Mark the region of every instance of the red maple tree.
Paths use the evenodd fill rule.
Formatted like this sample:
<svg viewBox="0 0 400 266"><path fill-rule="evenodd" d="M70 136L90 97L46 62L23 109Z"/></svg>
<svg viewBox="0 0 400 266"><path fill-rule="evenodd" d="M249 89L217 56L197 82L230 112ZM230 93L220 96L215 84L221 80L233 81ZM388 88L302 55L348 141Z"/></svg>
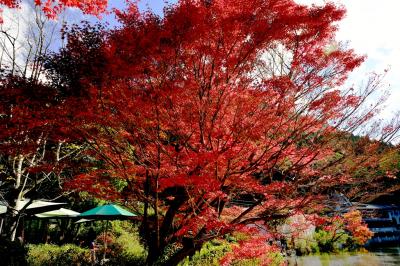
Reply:
<svg viewBox="0 0 400 266"><path fill-rule="evenodd" d="M85 70L92 59L102 64L91 67L90 75L79 73L79 83L86 95L80 99L74 115L74 129L92 148L91 155L102 163L78 176L68 187L88 191L100 196L128 201L143 215L142 231L149 250L148 263L155 263L169 250L176 250L164 264L174 265L197 250L208 240L219 237L258 221L269 222L301 212L312 213L318 209L327 187L346 181L346 176L328 176L321 173L318 163L332 155L332 147L328 144L337 129L353 129L363 124L372 116L372 112L358 112L365 100L376 87L372 82L364 94L357 94L351 89L340 89L350 72L362 63L364 58L334 42L337 21L344 17L345 10L330 3L320 6L305 7L290 0L215 0L211 1L183 0L174 5L166 7L163 19L151 13L140 14L134 4L125 12L117 12L123 26L108 33L89 49L83 49L79 31L72 32L71 41L60 55L78 58L76 68ZM66 69L60 68L55 71L67 74ZM68 86L74 83L67 79L63 85Z"/></svg>

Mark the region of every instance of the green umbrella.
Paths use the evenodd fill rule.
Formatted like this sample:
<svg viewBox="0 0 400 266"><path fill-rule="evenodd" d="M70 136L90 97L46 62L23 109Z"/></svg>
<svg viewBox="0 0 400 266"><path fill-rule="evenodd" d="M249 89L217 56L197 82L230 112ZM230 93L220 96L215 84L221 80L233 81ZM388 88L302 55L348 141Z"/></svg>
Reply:
<svg viewBox="0 0 400 266"><path fill-rule="evenodd" d="M138 216L124 209L117 205L113 204L106 204L108 205L99 206L90 210L87 211L80 214L79 217L86 218L101 220L118 220L127 219L130 217Z"/></svg>
<svg viewBox="0 0 400 266"><path fill-rule="evenodd" d="M87 219L102 220L107 220L106 227L106 232L107 234L108 226L108 220L117 220L130 219L128 218L133 217L138 216L124 209L117 205L113 204L106 204L108 205L99 206L90 210L87 211L80 214L79 217ZM106 249L107 247L106 238L104 234L104 252L103 259L105 262Z"/></svg>

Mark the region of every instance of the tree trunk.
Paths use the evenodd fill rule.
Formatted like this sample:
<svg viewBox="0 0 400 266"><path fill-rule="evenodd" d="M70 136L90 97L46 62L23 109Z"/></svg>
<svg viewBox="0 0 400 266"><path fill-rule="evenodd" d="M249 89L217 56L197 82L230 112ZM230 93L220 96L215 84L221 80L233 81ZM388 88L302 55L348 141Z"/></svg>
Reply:
<svg viewBox="0 0 400 266"><path fill-rule="evenodd" d="M146 265L155 265L156 262L160 259L161 253L159 249L156 249L154 243L150 244L148 250L148 255L146 261Z"/></svg>
<svg viewBox="0 0 400 266"><path fill-rule="evenodd" d="M12 218L13 222L11 228L11 234L10 239L11 241L15 241L18 227L19 226L20 212L25 206L25 202L19 199L19 196L17 200L16 199L15 207L12 213ZM30 203L31 202L27 203L30 204Z"/></svg>

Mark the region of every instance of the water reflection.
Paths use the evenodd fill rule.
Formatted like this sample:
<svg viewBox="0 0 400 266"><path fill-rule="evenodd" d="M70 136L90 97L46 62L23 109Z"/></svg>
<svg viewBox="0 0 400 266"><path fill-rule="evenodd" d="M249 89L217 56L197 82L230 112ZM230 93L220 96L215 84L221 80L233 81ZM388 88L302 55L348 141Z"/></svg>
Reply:
<svg viewBox="0 0 400 266"><path fill-rule="evenodd" d="M367 253L355 253L331 255L327 254L319 255L314 255L298 257L291 257L289 260L289 265L292 266L359 266L389 266L400 265L400 247L386 247L384 248L374 249Z"/></svg>

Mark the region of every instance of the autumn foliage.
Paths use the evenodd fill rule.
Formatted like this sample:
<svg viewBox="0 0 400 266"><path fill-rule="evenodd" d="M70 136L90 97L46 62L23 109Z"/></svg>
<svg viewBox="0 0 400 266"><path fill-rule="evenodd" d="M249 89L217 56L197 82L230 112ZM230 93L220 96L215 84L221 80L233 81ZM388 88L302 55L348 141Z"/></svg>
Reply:
<svg viewBox="0 0 400 266"><path fill-rule="evenodd" d="M366 223L362 219L362 215L360 211L356 210L350 210L344 214L338 215L333 215L330 217L321 217L322 224L320 222L319 227L329 233L325 237L324 244L328 247L333 248L334 242L339 241L343 236L345 242L349 242L353 245L360 246L364 245L374 234L368 227ZM351 241L346 237L350 236Z"/></svg>
<svg viewBox="0 0 400 266"><path fill-rule="evenodd" d="M334 148L335 152L332 156L323 162L321 162L321 166L326 174L333 176L343 175L347 176L346 182L335 186L335 190L344 194L350 201L369 202L389 193L396 192L399 188L399 183L398 179L400 167L399 166L400 159L398 146L379 140L374 140L368 137L355 136L341 131L331 142L331 146Z"/></svg>
<svg viewBox="0 0 400 266"><path fill-rule="evenodd" d="M86 14L96 15L97 16L105 12L107 8L108 0L84 0L86 1L78 0L33 0L34 4L42 9L45 14L50 18L54 18L65 8L70 7L77 8ZM0 0L0 5L10 8L18 8L21 2L20 0Z"/></svg>
<svg viewBox="0 0 400 266"><path fill-rule="evenodd" d="M362 63L364 58L334 41L337 21L343 18L345 10L330 3L320 6L305 7L290 0L215 0L211 1L181 0L165 9L163 19L151 13L140 13L134 3L125 11L116 11L122 26L109 31L91 26L76 26L65 33L69 43L47 63L48 79L64 99L58 103L63 106L64 122L70 137L88 145L86 155L91 166L80 171L65 189L85 191L99 197L130 203L142 217L141 232L149 251L148 263L156 263L171 246L175 251L164 264L175 265L184 258L193 254L208 240L221 237L234 231L247 231L250 224L259 223L266 228L274 221L300 213L312 213L320 211L329 188L347 182L348 175L330 175L323 171L323 163L334 155L332 140L338 131L353 131L370 119L374 112L361 112L362 104L376 87L373 81L361 94L343 85L350 72ZM104 1L60 1L59 4L77 6L87 12L96 14L103 10ZM264 238L260 237L241 244L252 247ZM265 251L275 249L265 244Z"/></svg>
<svg viewBox="0 0 400 266"><path fill-rule="evenodd" d="M351 211L343 215L344 221L345 219L346 229L352 234L354 241L355 239L356 244L361 245L365 244L373 235L373 232L369 230L367 226L362 220L362 216L360 211Z"/></svg>
<svg viewBox="0 0 400 266"><path fill-rule="evenodd" d="M199 249L204 241L224 235L256 221L269 221L290 216L297 212L312 212L316 210L326 188L343 181L343 176L328 176L321 174L316 163L332 155L333 151L327 143L332 133L347 126L362 125L370 116L351 116L365 99L351 90L339 90L349 73L362 62L363 58L340 46L332 48L336 27L334 23L343 17L345 11L331 3L321 7L305 7L290 1L231 1L182 1L166 9L164 19L150 13L140 14L133 5L127 12L118 12L122 27L111 32L97 47L102 46L100 56L103 66L98 68L95 77L81 73L81 86L88 93L80 105L85 105L86 109L79 109L74 118L83 125L76 129L91 145L97 159L103 161L102 166L78 176L68 188L89 191L98 195L136 202L136 207L143 210L143 233L149 247L149 262L157 260L167 246L174 245L179 249L167 263L173 264ZM61 53L76 54L76 39ZM245 208L234 203L246 197L251 203ZM122 180L126 185L121 189L114 185Z"/></svg>

